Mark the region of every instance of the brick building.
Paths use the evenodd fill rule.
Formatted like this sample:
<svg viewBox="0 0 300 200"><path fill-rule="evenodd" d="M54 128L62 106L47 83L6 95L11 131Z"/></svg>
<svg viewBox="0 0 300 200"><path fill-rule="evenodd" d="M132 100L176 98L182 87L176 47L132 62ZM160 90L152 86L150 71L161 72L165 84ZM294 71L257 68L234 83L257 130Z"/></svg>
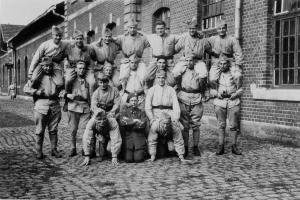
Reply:
<svg viewBox="0 0 300 200"><path fill-rule="evenodd" d="M208 36L216 33L215 25L217 20L221 18L228 22L228 32L238 38L242 46L245 59L244 70L244 86L245 92L242 98L242 130L244 126L253 134L274 135L279 139L284 137L290 141L300 140L300 40L300 0L262 0L258 1L252 0L97 0L93 1L81 0L66 0L64 5L66 17L64 23L66 39L70 37L75 29L81 29L87 36L88 43L97 39L101 36L105 24L112 21L116 22L117 26L114 35L123 34L129 16L135 16L142 31L152 34L154 27L154 23L158 20L165 20L170 33L179 34L186 31L183 22L188 20L195 16L201 25L204 35ZM214 116L212 103L208 101L205 105L205 119L211 122ZM144 55L145 62L149 60L151 52L147 50Z"/></svg>

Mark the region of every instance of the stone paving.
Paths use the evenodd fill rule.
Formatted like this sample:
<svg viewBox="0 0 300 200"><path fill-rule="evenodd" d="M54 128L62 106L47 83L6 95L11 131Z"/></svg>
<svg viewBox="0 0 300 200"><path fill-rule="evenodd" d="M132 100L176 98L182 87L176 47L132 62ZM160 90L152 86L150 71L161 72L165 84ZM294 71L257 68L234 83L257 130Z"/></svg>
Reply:
<svg viewBox="0 0 300 200"><path fill-rule="evenodd" d="M7 199L129 199L236 199L300 199L300 149L295 147L244 136L240 142L243 149L243 156L232 156L227 145L227 153L223 156L216 156L214 152L216 147L216 131L206 125L202 126L202 132L203 154L201 158L193 158L190 164L181 164L176 157L158 160L153 163L147 162L136 164L121 163L117 166L112 166L109 159L99 163L92 159L92 165L85 167L79 167L84 158L79 155L72 158L67 157L69 149L68 142L70 138L65 114L59 130L59 149L65 154L63 158L59 159L52 158L49 154L50 149L48 137L44 143L44 153L48 155L41 161L34 159L34 128L32 120L32 102L21 100L10 101L0 97L0 199ZM78 136L78 145L80 150L80 136Z"/></svg>

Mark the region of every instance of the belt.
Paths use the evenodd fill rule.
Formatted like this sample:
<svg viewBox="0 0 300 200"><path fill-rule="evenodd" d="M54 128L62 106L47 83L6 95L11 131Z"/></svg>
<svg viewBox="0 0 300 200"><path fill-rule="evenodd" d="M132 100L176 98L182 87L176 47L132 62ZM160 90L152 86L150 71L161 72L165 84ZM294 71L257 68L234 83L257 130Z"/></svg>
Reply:
<svg viewBox="0 0 300 200"><path fill-rule="evenodd" d="M70 68L76 68L76 65L77 61L69 61L70 65L69 69ZM88 69L90 65L90 63L86 61L84 61L86 65L86 69Z"/></svg>
<svg viewBox="0 0 300 200"><path fill-rule="evenodd" d="M129 55L125 54L124 54L124 58L128 58L134 54ZM138 56L137 56L140 60L142 57Z"/></svg>
<svg viewBox="0 0 300 200"><path fill-rule="evenodd" d="M158 105L160 106L152 106L153 109L157 109L155 108L160 109L171 109L174 107L170 106Z"/></svg>
<svg viewBox="0 0 300 200"><path fill-rule="evenodd" d="M37 96L37 99L44 99L55 100L59 100L59 97L56 95L52 95L54 96Z"/></svg>
<svg viewBox="0 0 300 200"><path fill-rule="evenodd" d="M109 64L114 65L114 61L103 60L105 61L101 62L98 61L97 64L104 65L105 63L106 62L111 63Z"/></svg>
<svg viewBox="0 0 300 200"><path fill-rule="evenodd" d="M196 89L192 89L188 90L184 88L181 88L181 91L188 93L200 93L200 91Z"/></svg>
<svg viewBox="0 0 300 200"><path fill-rule="evenodd" d="M89 100L82 98L84 97L78 96L74 97L74 100L79 101L83 101L87 102Z"/></svg>
<svg viewBox="0 0 300 200"><path fill-rule="evenodd" d="M97 103L97 107L102 109L107 112L111 110L113 106L108 106L105 104Z"/></svg>
<svg viewBox="0 0 300 200"><path fill-rule="evenodd" d="M152 57L157 58L157 59L162 58L168 60L169 59L173 59L173 56L167 56L161 55L157 56L153 55Z"/></svg>
<svg viewBox="0 0 300 200"><path fill-rule="evenodd" d="M134 93L138 96L140 96L146 93L143 92L145 91L141 91L137 92L131 92ZM132 93L126 90L124 92L128 94Z"/></svg>

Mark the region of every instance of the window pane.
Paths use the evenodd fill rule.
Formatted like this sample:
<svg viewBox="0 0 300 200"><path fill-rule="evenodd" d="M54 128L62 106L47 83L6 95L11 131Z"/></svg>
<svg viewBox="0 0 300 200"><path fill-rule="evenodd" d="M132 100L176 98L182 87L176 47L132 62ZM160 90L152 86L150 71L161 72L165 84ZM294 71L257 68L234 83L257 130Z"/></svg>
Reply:
<svg viewBox="0 0 300 200"><path fill-rule="evenodd" d="M295 19L291 19L290 22L290 35L296 34L295 33Z"/></svg>
<svg viewBox="0 0 300 200"><path fill-rule="evenodd" d="M289 70L289 84L294 84L294 70Z"/></svg>
<svg viewBox="0 0 300 200"><path fill-rule="evenodd" d="M275 85L279 85L279 70L275 70ZM299 71L300 71L300 70L299 69Z"/></svg>
<svg viewBox="0 0 300 200"><path fill-rule="evenodd" d="M288 82L288 70L283 70L283 79L282 83L285 84L289 83Z"/></svg>
<svg viewBox="0 0 300 200"><path fill-rule="evenodd" d="M216 4L214 4L216 3L212 4L212 12L211 16L215 16L216 14Z"/></svg>
<svg viewBox="0 0 300 200"><path fill-rule="evenodd" d="M216 15L222 14L221 13L221 2L222 1L216 3Z"/></svg>
<svg viewBox="0 0 300 200"><path fill-rule="evenodd" d="M300 70L298 70L298 82L296 83L300 84Z"/></svg>
<svg viewBox="0 0 300 200"><path fill-rule="evenodd" d="M292 10L297 9L297 0L292 0L290 3L290 9Z"/></svg>
<svg viewBox="0 0 300 200"><path fill-rule="evenodd" d="M276 21L275 25L276 29L275 27L276 32L275 30L275 36L278 36L276 37L280 36L280 21Z"/></svg>
<svg viewBox="0 0 300 200"><path fill-rule="evenodd" d="M283 54L283 61L282 62L283 68L287 68L288 66L287 67L288 63L288 54Z"/></svg>
<svg viewBox="0 0 300 200"><path fill-rule="evenodd" d="M294 67L294 53L290 53L289 58L289 67L292 68Z"/></svg>
<svg viewBox="0 0 300 200"><path fill-rule="evenodd" d="M279 54L275 54L275 68L279 68Z"/></svg>
<svg viewBox="0 0 300 200"><path fill-rule="evenodd" d="M275 40L275 52L279 52L279 38L278 38L276 39Z"/></svg>
<svg viewBox="0 0 300 200"><path fill-rule="evenodd" d="M208 14L208 6L204 6L203 9L203 15L205 18Z"/></svg>
<svg viewBox="0 0 300 200"><path fill-rule="evenodd" d="M290 37L290 41L289 50L291 51L295 51L295 37Z"/></svg>
<svg viewBox="0 0 300 200"><path fill-rule="evenodd" d="M288 51L288 37L284 37L286 38L283 38L283 50L284 52Z"/></svg>
<svg viewBox="0 0 300 200"><path fill-rule="evenodd" d="M298 50L300 50L300 34L298 37Z"/></svg>
<svg viewBox="0 0 300 200"><path fill-rule="evenodd" d="M289 29L289 21L284 21L284 23L283 27L284 25L283 30L283 35L288 35Z"/></svg>
<svg viewBox="0 0 300 200"><path fill-rule="evenodd" d="M211 16L212 14L212 4L209 5L209 10L208 15Z"/></svg>
<svg viewBox="0 0 300 200"><path fill-rule="evenodd" d="M275 13L280 13L281 11L281 0L276 0L275 4L276 2L276 9Z"/></svg>
<svg viewBox="0 0 300 200"><path fill-rule="evenodd" d="M298 52L298 67L300 67L300 52Z"/></svg>

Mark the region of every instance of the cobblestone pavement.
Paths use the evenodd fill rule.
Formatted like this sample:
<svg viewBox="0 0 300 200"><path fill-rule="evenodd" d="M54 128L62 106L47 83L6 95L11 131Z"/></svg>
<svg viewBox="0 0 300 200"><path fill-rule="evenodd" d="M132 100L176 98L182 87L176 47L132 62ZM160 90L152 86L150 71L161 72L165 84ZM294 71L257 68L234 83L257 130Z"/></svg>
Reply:
<svg viewBox="0 0 300 200"><path fill-rule="evenodd" d="M202 127L203 156L199 158L193 158L190 164L181 164L176 157L158 160L154 163L146 162L138 164L129 164L121 163L117 166L113 167L108 159L102 162L92 161L92 165L85 167L79 167L84 158L79 155L72 158L66 157L69 150L68 142L70 138L66 123L66 115L60 125L59 140L59 148L65 155L60 159L55 159L49 156L50 147L48 137L45 142L44 152L48 156L40 162L34 158L34 127L32 121L32 102L17 100L13 102L0 98L0 198L39 199L61 198L68 199L300 199L300 149L294 147L248 137L241 138L241 145L243 149L243 156L235 156L231 154L228 146L226 155L217 157L214 153L216 146L216 131L206 126ZM78 135L79 150L81 141Z"/></svg>

